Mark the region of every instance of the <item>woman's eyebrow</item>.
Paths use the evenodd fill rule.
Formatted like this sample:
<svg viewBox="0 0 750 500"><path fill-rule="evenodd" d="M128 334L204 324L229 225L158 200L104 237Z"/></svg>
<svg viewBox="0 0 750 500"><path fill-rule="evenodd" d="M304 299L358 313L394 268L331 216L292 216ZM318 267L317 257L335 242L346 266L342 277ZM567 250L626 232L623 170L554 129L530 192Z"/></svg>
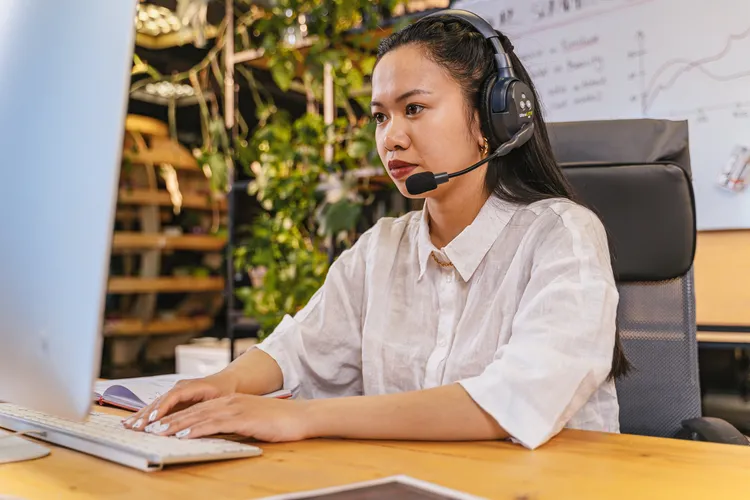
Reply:
<svg viewBox="0 0 750 500"><path fill-rule="evenodd" d="M429 91L424 89L412 89L400 95L396 100L397 103L415 95L428 95L433 93ZM373 100L370 107L383 106L381 102Z"/></svg>

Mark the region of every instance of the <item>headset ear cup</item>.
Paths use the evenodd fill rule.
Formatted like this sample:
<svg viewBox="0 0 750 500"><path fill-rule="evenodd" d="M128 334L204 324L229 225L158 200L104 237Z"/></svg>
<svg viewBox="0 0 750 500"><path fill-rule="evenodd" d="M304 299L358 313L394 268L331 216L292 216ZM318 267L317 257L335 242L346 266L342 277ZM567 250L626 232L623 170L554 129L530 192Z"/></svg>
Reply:
<svg viewBox="0 0 750 500"><path fill-rule="evenodd" d="M533 117L536 110L536 105L535 96L530 87L520 80L512 80L504 93L507 105L507 111L502 118L502 127L510 138L517 133L526 125L533 122Z"/></svg>
<svg viewBox="0 0 750 500"><path fill-rule="evenodd" d="M491 113L492 105L492 91L498 76L493 74L482 83L479 93L479 110L481 129L483 133L487 138L491 150L498 148L502 142L495 128Z"/></svg>

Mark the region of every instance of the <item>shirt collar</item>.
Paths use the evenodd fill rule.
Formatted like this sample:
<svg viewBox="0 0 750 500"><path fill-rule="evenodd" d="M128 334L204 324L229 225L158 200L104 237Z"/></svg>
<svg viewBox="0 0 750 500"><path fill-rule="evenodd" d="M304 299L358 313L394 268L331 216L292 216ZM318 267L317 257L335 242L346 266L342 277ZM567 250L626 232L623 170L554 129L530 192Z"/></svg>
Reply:
<svg viewBox="0 0 750 500"><path fill-rule="evenodd" d="M468 282L516 210L517 206L513 204L502 200L496 196L491 195L483 206L473 222L469 225L444 248L442 253L449 259L464 281ZM432 252L440 252L431 241L429 233L429 215L425 204L420 220L417 239L419 264L420 268L419 279L424 275Z"/></svg>

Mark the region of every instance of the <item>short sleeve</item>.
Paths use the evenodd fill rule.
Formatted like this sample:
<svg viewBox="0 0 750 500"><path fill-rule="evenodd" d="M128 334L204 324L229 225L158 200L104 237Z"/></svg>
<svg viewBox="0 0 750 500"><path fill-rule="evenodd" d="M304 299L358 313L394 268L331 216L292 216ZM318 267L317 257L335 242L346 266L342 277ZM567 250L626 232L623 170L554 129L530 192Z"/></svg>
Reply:
<svg viewBox="0 0 750 500"><path fill-rule="evenodd" d="M361 361L361 333L366 255L371 233L367 232L349 249L343 252L330 267L323 285L316 292L306 305L294 316L286 315L274 331L257 347L272 357L280 365L284 382L283 387L297 396L310 399L362 394Z"/></svg>
<svg viewBox="0 0 750 500"><path fill-rule="evenodd" d="M599 219L587 209L571 203L552 205L539 219L531 239L538 243L525 248L522 257L531 261L529 279L520 293L520 300L513 321L509 342L499 347L493 360L479 376L459 381L476 403L493 417L516 441L533 450L556 435L607 379L611 368L616 331L616 312L619 297L613 276L605 231Z"/></svg>

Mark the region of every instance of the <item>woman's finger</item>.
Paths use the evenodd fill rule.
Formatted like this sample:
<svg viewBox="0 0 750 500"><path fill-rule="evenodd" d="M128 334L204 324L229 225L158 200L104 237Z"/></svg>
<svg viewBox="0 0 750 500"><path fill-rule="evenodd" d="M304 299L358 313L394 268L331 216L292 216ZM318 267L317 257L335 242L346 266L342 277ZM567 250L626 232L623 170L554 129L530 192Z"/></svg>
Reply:
<svg viewBox="0 0 750 500"><path fill-rule="evenodd" d="M137 411L132 415L122 421L124 427L132 429L144 428L143 427L144 416L148 415L156 406L157 401L155 401L143 408Z"/></svg>
<svg viewBox="0 0 750 500"><path fill-rule="evenodd" d="M186 428L198 422L224 416L227 412L227 398L220 398L203 402L186 409L170 415L151 424L146 429L146 431L161 435L174 435Z"/></svg>
<svg viewBox="0 0 750 500"><path fill-rule="evenodd" d="M142 430L147 424L148 416L162 404L165 397L177 391L181 390L184 386L179 380L172 389L165 394L161 395L143 408L139 410L131 416L123 420L123 425L127 428Z"/></svg>
<svg viewBox="0 0 750 500"><path fill-rule="evenodd" d="M144 430L146 426L167 414L178 404L193 398L193 391L187 386L176 386L176 387L153 402L128 419L123 422L125 427L135 430Z"/></svg>
<svg viewBox="0 0 750 500"><path fill-rule="evenodd" d="M240 422L237 418L229 417L218 417L197 422L189 426L185 427L174 435L179 438L198 438L210 436L218 434L229 434L238 432Z"/></svg>

